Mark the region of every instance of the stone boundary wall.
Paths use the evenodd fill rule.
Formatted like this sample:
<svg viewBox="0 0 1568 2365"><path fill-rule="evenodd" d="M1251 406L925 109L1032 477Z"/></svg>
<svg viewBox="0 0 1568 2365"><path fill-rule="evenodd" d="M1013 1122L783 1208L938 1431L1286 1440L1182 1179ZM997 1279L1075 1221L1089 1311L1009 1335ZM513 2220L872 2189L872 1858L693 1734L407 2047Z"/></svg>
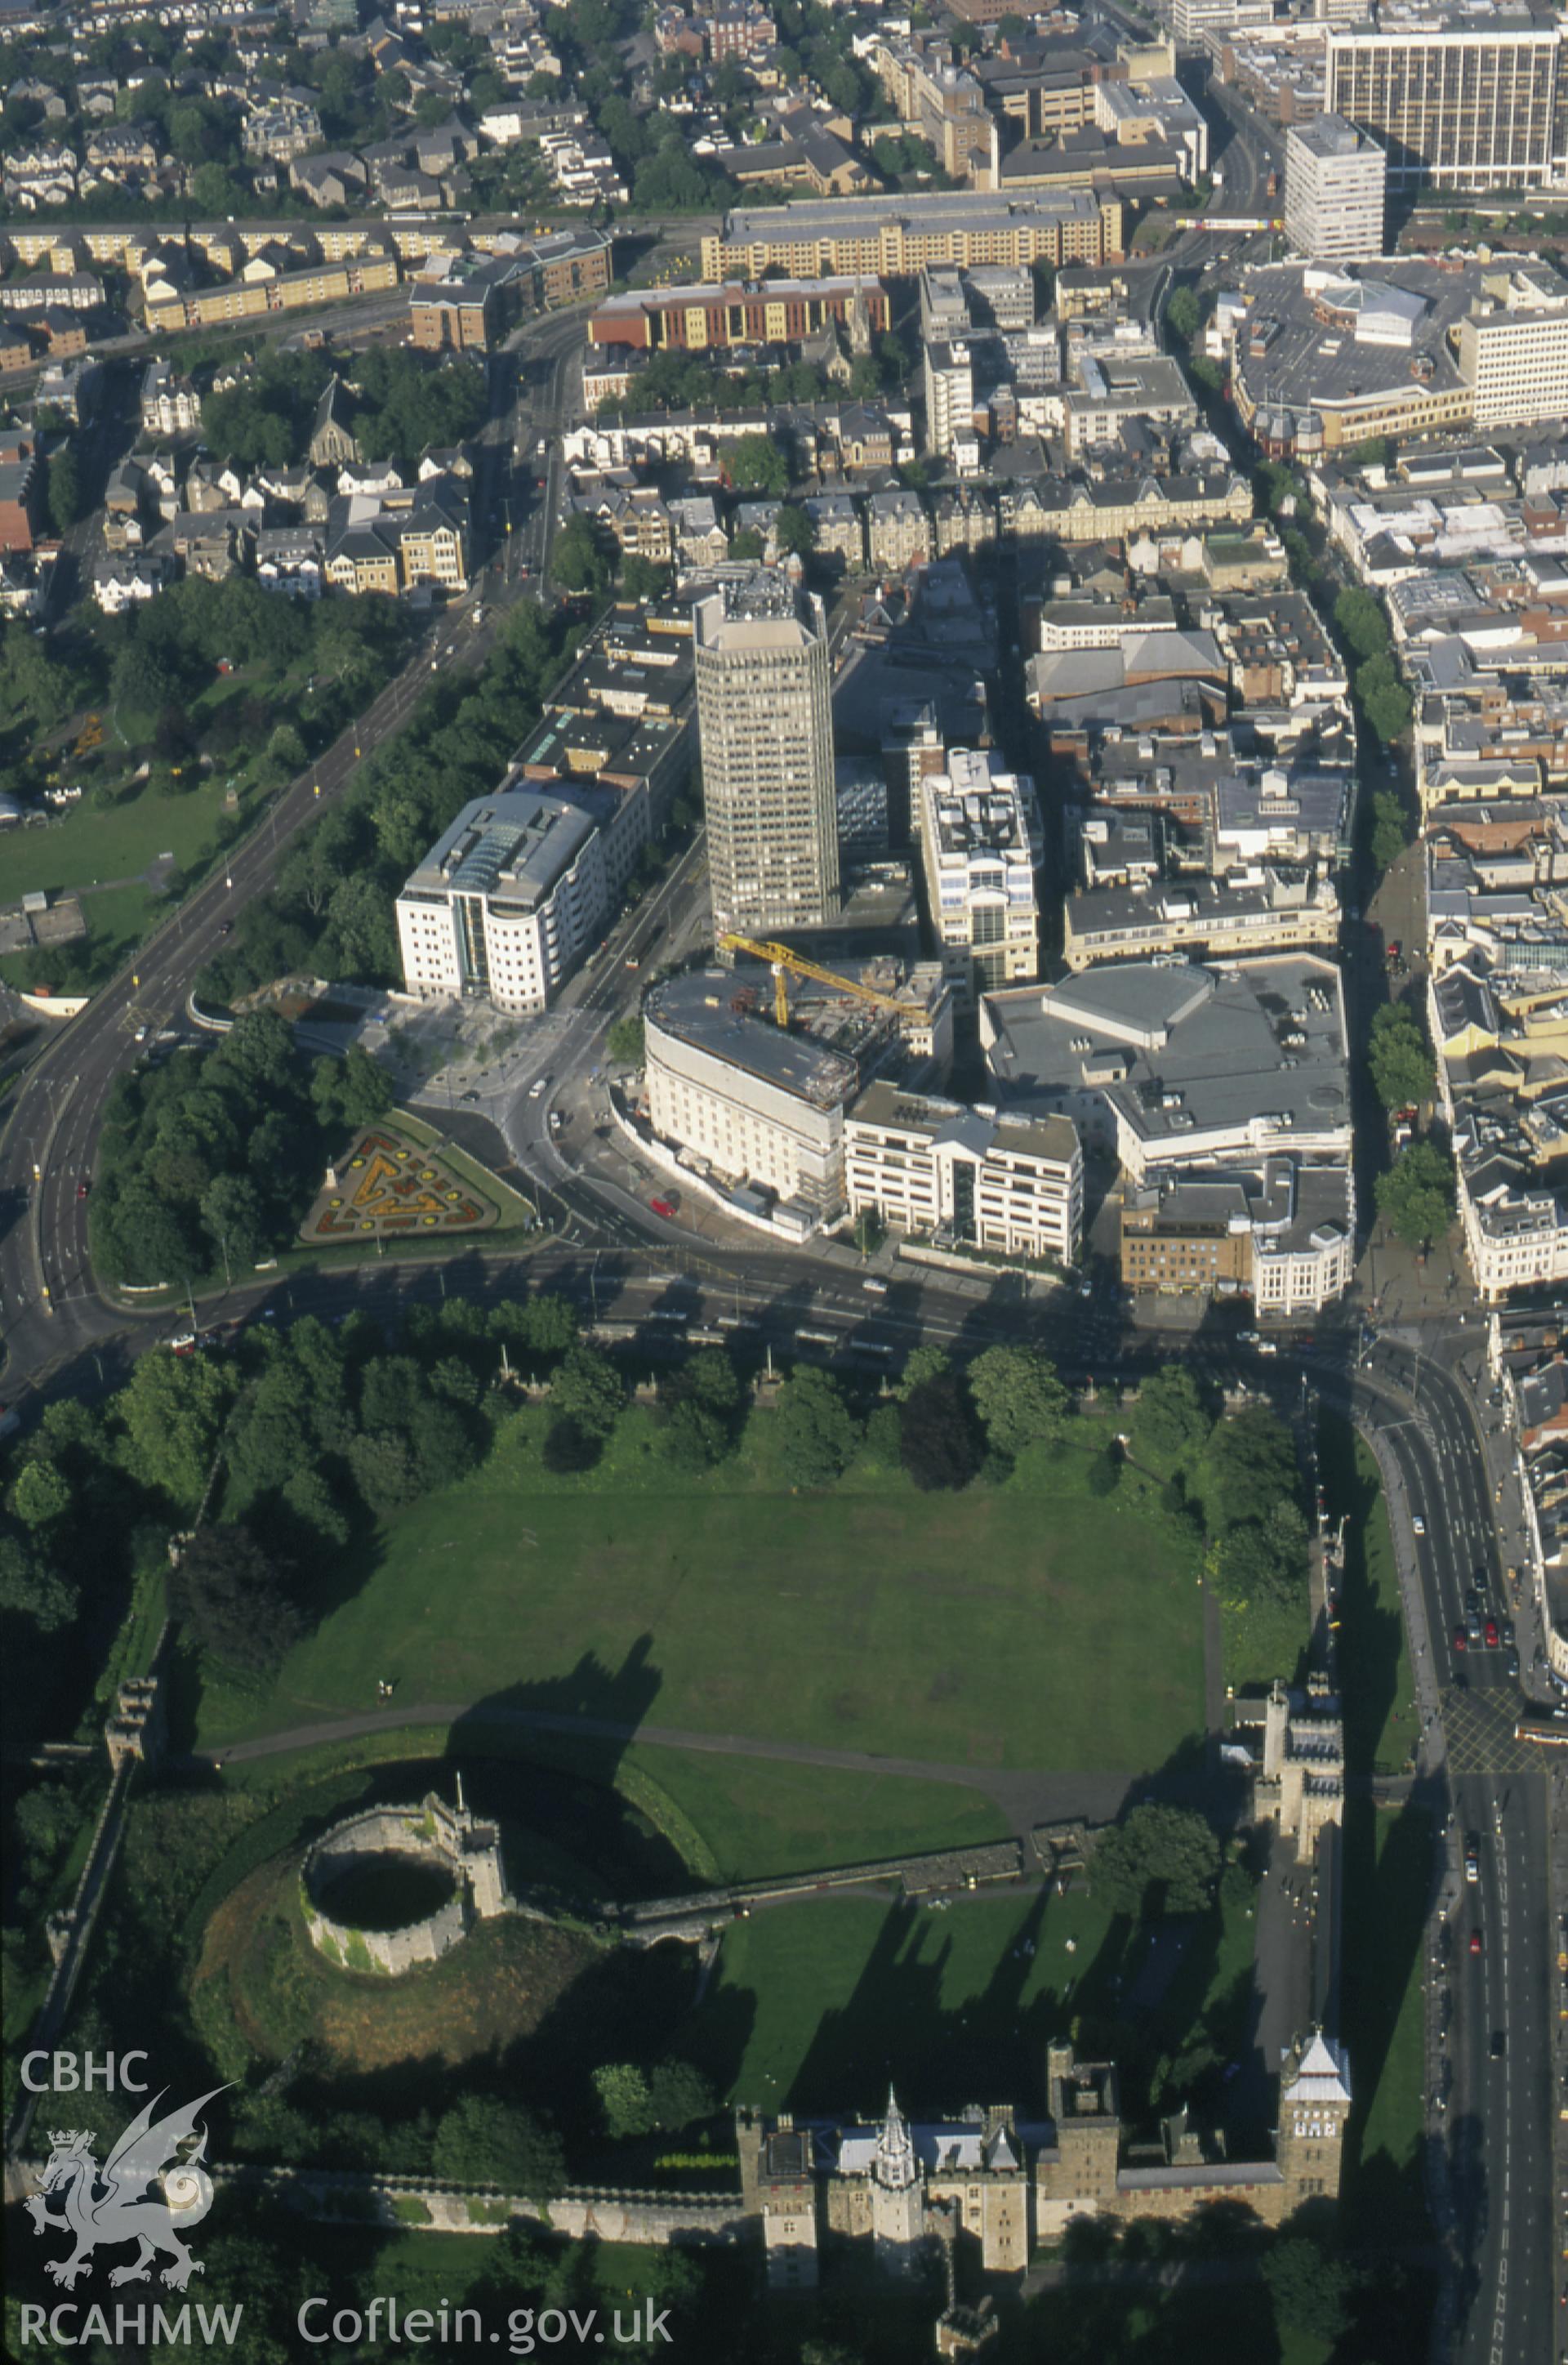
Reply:
<svg viewBox="0 0 1568 2365"><path fill-rule="evenodd" d="M702 2193L574 2186L542 2200L492 2187L368 2172L251 2164L208 2164L213 2181L220 2187L264 2191L319 2223L377 2225L398 2230L498 2236L513 2222L534 2223L566 2236L654 2247L721 2247L757 2238L761 2219L746 2214L740 2191ZM14 2202L40 2189L44 2162L31 2159L8 2163L6 2194Z"/></svg>
<svg viewBox="0 0 1568 2365"><path fill-rule="evenodd" d="M990 1261L982 1255L966 1256L901 1239L895 1244L895 1256L899 1261L936 1267L960 1276L980 1280L988 1277L1017 1278L1026 1286L1034 1285L1047 1291L1064 1292L1068 1285L1059 1269L1043 1270L1021 1261Z"/></svg>
<svg viewBox="0 0 1568 2365"><path fill-rule="evenodd" d="M612 1093L610 1097L610 1117L635 1149L683 1188L689 1188L732 1220L747 1226L775 1241L782 1240L791 1246L800 1246L804 1236L798 1231L774 1223L769 1217L736 1205L724 1192L679 1160L674 1151L657 1137L643 1130L624 1114Z"/></svg>
<svg viewBox="0 0 1568 2365"><path fill-rule="evenodd" d="M1016 1837L968 1848L924 1853L790 1875L687 1895L645 1900L620 1908L617 1919L626 1934L673 1934L683 1924L687 1934L697 1935L696 1925L732 1918L747 1904L898 1879L908 1896L1022 1879L1027 1869L1023 1843Z"/></svg>

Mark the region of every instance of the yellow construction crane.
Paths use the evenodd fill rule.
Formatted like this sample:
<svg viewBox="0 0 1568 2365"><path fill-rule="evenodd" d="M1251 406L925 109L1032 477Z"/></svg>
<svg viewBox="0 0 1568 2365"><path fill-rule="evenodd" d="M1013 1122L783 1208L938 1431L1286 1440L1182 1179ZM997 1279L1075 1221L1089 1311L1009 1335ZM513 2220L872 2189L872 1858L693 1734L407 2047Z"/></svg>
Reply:
<svg viewBox="0 0 1568 2365"><path fill-rule="evenodd" d="M720 950L745 953L771 966L775 982L775 1016L779 1028L787 1028L790 1015L787 980L790 975L805 978L883 1009L907 1025L928 1016L920 1005L845 977L805 958L782 944L753 940L736 934L725 934L718 939Z"/></svg>

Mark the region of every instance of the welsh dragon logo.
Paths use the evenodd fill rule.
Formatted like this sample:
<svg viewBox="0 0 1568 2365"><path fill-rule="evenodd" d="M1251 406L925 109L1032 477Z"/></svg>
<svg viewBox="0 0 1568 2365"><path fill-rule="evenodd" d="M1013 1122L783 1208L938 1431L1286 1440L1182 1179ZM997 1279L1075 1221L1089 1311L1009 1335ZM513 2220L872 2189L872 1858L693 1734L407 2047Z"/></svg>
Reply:
<svg viewBox="0 0 1568 2365"><path fill-rule="evenodd" d="M77 2246L70 2258L47 2261L46 2273L68 2289L89 2269L95 2249L134 2241L140 2246L135 2259L110 2271L110 2285L149 2281L155 2256L169 2259L159 2277L165 2286L184 2291L191 2274L204 2271L183 2240L205 2217L211 2207L214 2188L204 2164L207 2131L196 2125L200 2114L222 2086L160 2119L151 2117L163 2093L155 2096L122 2134L101 2169L95 2161L89 2130L51 2130L51 2148L39 2190L26 2202L38 2234L69 2230Z"/></svg>

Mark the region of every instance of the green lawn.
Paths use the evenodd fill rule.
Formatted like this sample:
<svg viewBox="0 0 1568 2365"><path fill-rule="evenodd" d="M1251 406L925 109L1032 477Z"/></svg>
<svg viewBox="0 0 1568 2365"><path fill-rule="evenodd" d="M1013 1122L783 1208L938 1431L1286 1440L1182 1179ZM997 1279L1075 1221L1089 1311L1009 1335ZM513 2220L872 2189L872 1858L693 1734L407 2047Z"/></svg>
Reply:
<svg viewBox="0 0 1568 2365"><path fill-rule="evenodd" d="M631 1766L641 1768L673 1799L701 1835L724 1877L750 1878L893 1855L915 1844L923 1848L970 1845L1008 1836L1007 1819L983 1793L953 1785L881 1775L854 1773L640 1744L624 1754Z"/></svg>
<svg viewBox="0 0 1568 2365"><path fill-rule="evenodd" d="M631 1803L666 1833L699 1879L751 1878L886 1856L909 1849L975 1844L1007 1835L1006 1818L984 1794L957 1785L718 1755L657 1744L620 1744L498 1730L468 1736L471 1756L498 1755L550 1765L622 1788ZM225 1769L225 1787L277 1796L344 1768L442 1756L448 1743L445 1727L404 1728L233 1765Z"/></svg>
<svg viewBox="0 0 1568 2365"><path fill-rule="evenodd" d="M223 814L224 788L230 770L243 768L243 756L232 767L218 766L211 779L187 795L162 795L147 787L104 809L85 800L51 825L14 830L6 838L5 892L7 902L29 891L78 889L104 881L139 879L160 855L171 854L183 870L197 865L213 848ZM87 911L102 899L88 897Z"/></svg>
<svg viewBox="0 0 1568 2365"><path fill-rule="evenodd" d="M1145 2283L1129 2289L1096 2290L1081 2282L1047 2292L1030 2303L1018 2324L1006 2326L994 2354L996 2365L1032 2365L1047 2358L1056 2365L1189 2365L1189 2360L1236 2359L1238 2365L1328 2365L1334 2351L1330 2345L1278 2326L1267 2286L1259 2278L1160 2292Z"/></svg>
<svg viewBox="0 0 1568 2365"><path fill-rule="evenodd" d="M460 1488L422 1501L382 1531L360 1566L344 1571L353 1592L290 1656L264 1697L207 1690L199 1733L208 1746L319 1721L375 1704L376 1679L391 1679L403 1702L510 1705L989 1767L1157 1768L1202 1726L1201 1603L1188 1552L1122 1494L1108 1502L1008 1486L923 1496L900 1474L863 1464L831 1496L790 1495L774 1470L771 1415L755 1415L740 1454L706 1480L675 1478L645 1412L626 1413L605 1465L583 1478L551 1479L539 1460L543 1414L533 1407L505 1419L486 1465Z"/></svg>
<svg viewBox="0 0 1568 2365"><path fill-rule="evenodd" d="M1381 2241L1420 2240L1428 2235L1420 2164L1424 2079L1422 1945L1431 1855L1430 1819L1419 1809L1380 1814L1367 1799L1353 1799L1346 1805L1342 2034L1351 2064L1354 2096L1341 2190L1343 2223L1351 2240L1358 2227L1376 2225Z"/></svg>
<svg viewBox="0 0 1568 2365"><path fill-rule="evenodd" d="M1355 1771L1400 1771L1417 1733L1414 1675L1405 1629L1390 1528L1375 1458L1347 1420L1325 1415L1319 1429L1320 1466L1331 1519L1346 1519L1346 1560L1341 1598L1342 1621L1340 1666L1349 1763Z"/></svg>
<svg viewBox="0 0 1568 2365"><path fill-rule="evenodd" d="M1254 1923L1238 1910L1196 1924L1180 1969L1158 2002L1133 2002L1148 1938L1081 1888L1061 1898L1002 1890L958 1900L943 1912L897 1898L816 1900L759 1910L724 1933L716 1983L692 2030L734 2098L807 2111L877 2104L890 2078L924 2109L1004 2094L1042 2104L1046 2044L1079 2023L1086 2045L1109 2045L1122 2066L1129 2109L1159 2055L1173 2056L1206 2027L1224 2049L1241 2041L1250 1984Z"/></svg>

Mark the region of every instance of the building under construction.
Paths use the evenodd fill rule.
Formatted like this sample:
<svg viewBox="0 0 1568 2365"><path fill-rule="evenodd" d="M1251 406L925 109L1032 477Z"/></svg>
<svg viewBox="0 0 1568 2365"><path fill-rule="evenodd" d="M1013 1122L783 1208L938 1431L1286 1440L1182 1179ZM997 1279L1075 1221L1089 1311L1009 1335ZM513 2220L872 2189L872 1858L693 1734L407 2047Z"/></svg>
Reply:
<svg viewBox="0 0 1568 2365"><path fill-rule="evenodd" d="M952 997L936 963L906 967L888 959L856 966L841 979L780 947L767 946L765 958L678 976L656 986L644 1003L647 1113L652 1130L700 1176L728 1191L746 1213L770 1212L780 1227L803 1234L839 1216L845 1206L844 1128L846 1112L874 1077L919 1086L941 1081L952 1056Z"/></svg>

